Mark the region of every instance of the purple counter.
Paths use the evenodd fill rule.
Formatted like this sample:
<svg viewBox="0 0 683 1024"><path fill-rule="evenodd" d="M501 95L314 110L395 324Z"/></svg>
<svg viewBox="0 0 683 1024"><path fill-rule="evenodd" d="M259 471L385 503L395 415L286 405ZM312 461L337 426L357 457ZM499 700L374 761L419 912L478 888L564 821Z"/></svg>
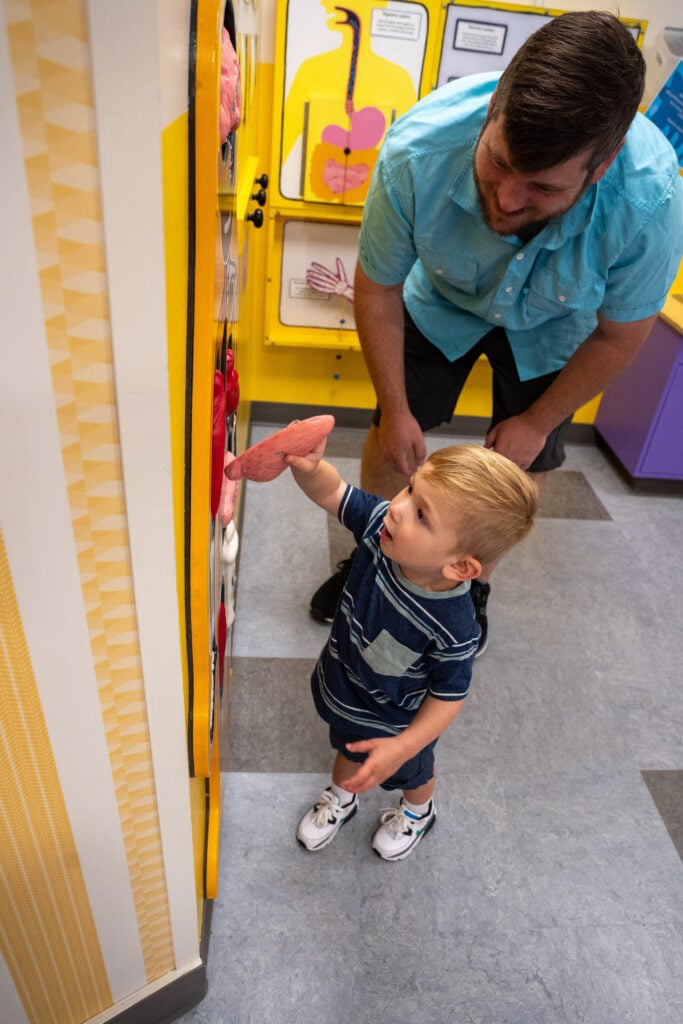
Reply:
<svg viewBox="0 0 683 1024"><path fill-rule="evenodd" d="M622 465L634 480L645 479L683 481L683 337L680 331L659 317L648 339L631 365L620 377L605 389L594 424L599 434Z"/></svg>

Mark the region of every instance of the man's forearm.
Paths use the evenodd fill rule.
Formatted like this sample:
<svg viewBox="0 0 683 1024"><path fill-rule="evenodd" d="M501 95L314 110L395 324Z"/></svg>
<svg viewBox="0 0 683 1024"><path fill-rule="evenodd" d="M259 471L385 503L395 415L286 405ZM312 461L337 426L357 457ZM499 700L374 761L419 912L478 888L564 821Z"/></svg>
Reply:
<svg viewBox="0 0 683 1024"><path fill-rule="evenodd" d="M554 382L538 400L523 415L541 433L546 435L583 405L598 394L629 365L648 336L656 316L630 324L619 325L616 335L610 328L618 325L599 326L571 357Z"/></svg>
<svg viewBox="0 0 683 1024"><path fill-rule="evenodd" d="M354 308L356 324L363 353L381 408L387 411L407 411L403 355L404 351L404 320L402 296L402 286L388 287L378 285L367 277L358 265L356 271L354 286Z"/></svg>

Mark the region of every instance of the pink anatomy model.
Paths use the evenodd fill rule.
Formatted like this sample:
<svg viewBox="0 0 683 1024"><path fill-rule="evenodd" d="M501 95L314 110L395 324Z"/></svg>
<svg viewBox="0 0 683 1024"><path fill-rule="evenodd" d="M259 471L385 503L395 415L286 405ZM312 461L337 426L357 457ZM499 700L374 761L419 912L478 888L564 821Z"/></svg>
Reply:
<svg viewBox="0 0 683 1024"><path fill-rule="evenodd" d="M303 456L314 450L336 425L332 415L321 415L294 422L248 449L225 466L225 475L232 480L243 478L258 482L265 482L275 479L288 467L285 461L287 455Z"/></svg>

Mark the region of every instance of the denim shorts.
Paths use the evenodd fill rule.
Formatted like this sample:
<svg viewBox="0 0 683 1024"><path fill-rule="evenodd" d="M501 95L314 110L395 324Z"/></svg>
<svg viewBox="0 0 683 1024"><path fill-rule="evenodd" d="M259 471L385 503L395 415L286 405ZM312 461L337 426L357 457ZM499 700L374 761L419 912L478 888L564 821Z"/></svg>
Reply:
<svg viewBox="0 0 683 1024"><path fill-rule="evenodd" d="M519 379L513 354L504 329L499 327L491 330L464 356L451 361L421 333L404 307L405 325L405 368L406 390L410 411L425 432L451 420L459 396L473 367L481 355L485 355L492 367L492 416L489 427L493 427L501 421L524 412L542 395L558 376L559 370L524 382ZM549 434L544 447L529 468L530 472L545 472L559 467L565 460L564 440L571 421L570 416ZM371 422L379 426L381 411L378 406Z"/></svg>
<svg viewBox="0 0 683 1024"><path fill-rule="evenodd" d="M403 764L393 775L380 784L382 789L390 791L399 789L404 790L414 790L430 781L434 774L434 749L438 740L434 740L416 755ZM333 748L338 751L349 760L356 763L363 763L368 755L364 753L348 751L345 746L348 743L369 738L341 732L330 726L329 731L330 742Z"/></svg>

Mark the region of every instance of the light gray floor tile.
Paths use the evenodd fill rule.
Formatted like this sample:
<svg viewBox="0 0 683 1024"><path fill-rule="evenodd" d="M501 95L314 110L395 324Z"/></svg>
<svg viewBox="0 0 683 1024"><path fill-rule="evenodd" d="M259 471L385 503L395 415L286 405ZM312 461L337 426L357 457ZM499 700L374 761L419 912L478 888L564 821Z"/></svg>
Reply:
<svg viewBox="0 0 683 1024"><path fill-rule="evenodd" d="M666 991L680 950L680 940L670 927L648 928L530 929L522 923L473 934L464 929L433 932L433 944L419 943L408 958L400 943L382 942L377 931L369 930L366 965L359 988L362 995L354 1021L370 1024L385 1018L395 1024L410 1024L415 1021L443 1024L639 1024L644 1020L675 1024L681 1016L681 993ZM388 921L392 934L411 928L407 912Z"/></svg>
<svg viewBox="0 0 683 1024"><path fill-rule="evenodd" d="M550 481L536 529L495 571L490 602L491 642L475 666L472 689L460 716L437 745L437 823L411 859L386 865L369 849L379 812L397 798L379 790L363 796L359 812L326 851L310 855L294 841L296 823L329 781L327 728L317 721L309 694L309 675L327 632L307 616L310 595L352 547L347 532L299 494L288 473L267 485L247 484L233 645L233 673L222 736L229 735L228 773L224 775L220 894L214 909L207 998L182 1019L188 1024L349 1024L679 1024L683 1017L683 865L679 853L683 718L679 681L683 650L679 610L683 604L683 498L635 493L596 447L569 445L567 463ZM330 458L356 483L364 431L336 430L330 440ZM472 438L429 436L428 449ZM272 426L254 428L253 442L274 431Z"/></svg>
<svg viewBox="0 0 683 1024"><path fill-rule="evenodd" d="M214 909L207 998L182 1019L188 1024L244 1024L266 1020L286 1024L390 1021L395 1024L461 1021L554 1024L678 1023L681 1006L680 966L683 941L672 911L661 916L656 905L647 907L646 892L680 898L680 887L670 889L670 861L644 878L639 860L629 863L621 847L627 831L615 815L601 828L601 810L594 798L586 809L575 792L569 804L588 821L584 843L576 831L559 824L553 801L567 800L568 792L548 792L536 803L510 785L497 796L476 795L474 778L466 796L440 797L439 820L412 859L394 865L381 862L368 846L386 795L368 794L356 816L325 851L310 855L294 839L295 824L327 781L325 775L228 775L224 787L224 817L220 893ZM635 914L627 893L641 887L640 912ZM504 816L491 809L499 798L505 806ZM653 861L662 852L651 846Z"/></svg>

